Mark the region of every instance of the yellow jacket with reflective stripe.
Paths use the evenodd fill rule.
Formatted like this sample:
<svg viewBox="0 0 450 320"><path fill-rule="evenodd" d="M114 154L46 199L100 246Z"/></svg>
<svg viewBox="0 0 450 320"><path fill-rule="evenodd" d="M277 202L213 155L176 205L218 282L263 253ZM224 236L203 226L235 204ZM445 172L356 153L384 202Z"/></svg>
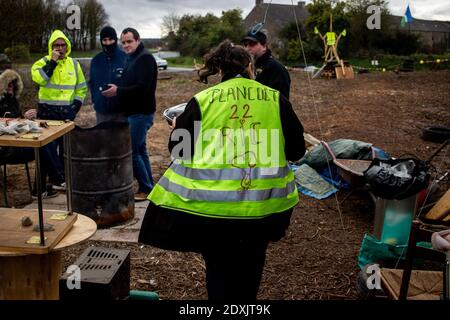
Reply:
<svg viewBox="0 0 450 320"><path fill-rule="evenodd" d="M148 197L156 205L198 215L216 218L245 219L257 219L288 210L298 204L298 196L293 173L290 169L284 153L285 144L280 117L279 92L252 80L239 77L227 81L201 92L195 96L201 111L201 124L196 142L193 160L175 160Z"/></svg>
<svg viewBox="0 0 450 320"><path fill-rule="evenodd" d="M87 93L88 87L80 64L69 56L71 52L71 44L68 38L60 31L56 29L51 36L48 45L49 55L42 58L33 64L31 71L33 81L39 85L39 103L43 104L59 106L67 106L72 104L75 99L83 103ZM57 61L57 65L50 79L42 69L52 57L52 46L55 41L61 38L65 40L68 50L65 59Z"/></svg>

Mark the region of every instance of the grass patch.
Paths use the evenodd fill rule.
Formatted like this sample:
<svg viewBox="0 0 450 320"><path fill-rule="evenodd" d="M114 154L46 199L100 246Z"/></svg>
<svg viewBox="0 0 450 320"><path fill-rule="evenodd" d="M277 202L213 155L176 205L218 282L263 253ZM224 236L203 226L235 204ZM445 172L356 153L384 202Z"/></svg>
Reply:
<svg viewBox="0 0 450 320"><path fill-rule="evenodd" d="M179 56L181 57L170 58L166 58L170 67L193 67L195 63L202 63L202 59L188 56Z"/></svg>

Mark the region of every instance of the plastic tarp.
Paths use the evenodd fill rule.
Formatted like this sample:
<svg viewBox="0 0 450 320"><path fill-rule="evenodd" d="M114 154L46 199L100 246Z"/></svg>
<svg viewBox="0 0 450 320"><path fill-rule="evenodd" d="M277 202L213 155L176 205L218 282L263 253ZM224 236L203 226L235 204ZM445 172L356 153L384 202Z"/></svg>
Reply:
<svg viewBox="0 0 450 320"><path fill-rule="evenodd" d="M294 172L295 176L295 181L298 187L298 190L304 194L315 198L321 200L327 198L332 195L338 191L333 185L328 182L323 178L312 168L306 164L304 164L296 168Z"/></svg>
<svg viewBox="0 0 450 320"><path fill-rule="evenodd" d="M343 159L368 160L371 160L372 150L372 144L355 140L343 139L337 139L339 140L332 141L328 143L333 152L336 156L336 158ZM310 151L300 160L300 164L307 164L311 167L317 170L327 167L327 163L332 161L331 157L323 146L321 144L317 145Z"/></svg>
<svg viewBox="0 0 450 320"><path fill-rule="evenodd" d="M385 243L377 239L373 236L369 234L366 234L362 242L358 256L358 266L362 269L368 264L378 264L382 265L388 263L396 265L398 261L403 260L406 258L407 245L393 245ZM427 248L432 248L431 243L422 242L417 244L418 245Z"/></svg>

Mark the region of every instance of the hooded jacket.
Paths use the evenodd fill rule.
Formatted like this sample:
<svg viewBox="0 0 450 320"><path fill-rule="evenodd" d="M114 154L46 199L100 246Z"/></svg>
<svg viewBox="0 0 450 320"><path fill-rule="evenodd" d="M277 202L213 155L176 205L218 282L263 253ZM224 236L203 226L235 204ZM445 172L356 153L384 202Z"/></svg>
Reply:
<svg viewBox="0 0 450 320"><path fill-rule="evenodd" d="M18 103L18 99L23 91L23 84L22 80L20 76L16 71L12 70L5 70L0 76L0 117L4 117L8 111L7 117L20 117L21 114ZM7 88L9 83L14 82L12 81L16 81L16 87L13 96L7 94Z"/></svg>
<svg viewBox="0 0 450 320"><path fill-rule="evenodd" d="M125 62L127 58L126 54L117 47L113 55L108 54L104 52L101 52L94 57L91 63L89 87L90 87L92 98L96 112L104 114L118 113L121 112L117 97L113 97L109 99L103 96L101 93L106 85L111 83L116 85L120 85L120 83L124 69Z"/></svg>
<svg viewBox="0 0 450 320"><path fill-rule="evenodd" d="M39 85L39 108L64 107L75 107L75 113L83 103L87 92L87 84L80 64L75 60L70 57L71 49L71 43L61 30L55 30L51 36L48 45L48 55L42 58L33 64L31 71L32 79L35 83ZM56 61L52 61L52 47L54 42L61 38L66 42L68 50L64 59Z"/></svg>

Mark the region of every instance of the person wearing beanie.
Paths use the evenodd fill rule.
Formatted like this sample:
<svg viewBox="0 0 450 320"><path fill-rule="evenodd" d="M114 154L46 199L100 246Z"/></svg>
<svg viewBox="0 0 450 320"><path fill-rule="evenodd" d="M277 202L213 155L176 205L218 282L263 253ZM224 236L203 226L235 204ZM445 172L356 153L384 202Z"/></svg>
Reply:
<svg viewBox="0 0 450 320"><path fill-rule="evenodd" d="M127 28L122 31L121 38L123 49L127 54L126 66L121 83L118 85L111 83L110 88L102 93L106 98L118 98L121 110L127 114L130 128L132 148L133 168L133 172L139 186L135 196L135 201L146 201L148 195L152 190L154 185L147 147L147 136L148 132L153 125L154 115L156 108L156 89L157 85L158 69L156 61L152 54L146 49L138 31L133 28Z"/></svg>
<svg viewBox="0 0 450 320"><path fill-rule="evenodd" d="M267 35L260 31L256 32L250 31L246 35L241 42L248 52L255 58L256 78L255 80L273 89L280 91L282 95L289 99L291 80L288 71L280 62L273 58L272 53L267 44Z"/></svg>
<svg viewBox="0 0 450 320"><path fill-rule="evenodd" d="M102 52L98 53L93 59L91 63L89 88L90 87L92 99L96 113L97 124L109 121L124 122L128 121L126 115L120 110L117 97L106 98L101 93L109 88L109 84L119 85L122 77L127 56L118 46L118 38L115 29L109 26L105 26L100 33L100 39L102 47Z"/></svg>

